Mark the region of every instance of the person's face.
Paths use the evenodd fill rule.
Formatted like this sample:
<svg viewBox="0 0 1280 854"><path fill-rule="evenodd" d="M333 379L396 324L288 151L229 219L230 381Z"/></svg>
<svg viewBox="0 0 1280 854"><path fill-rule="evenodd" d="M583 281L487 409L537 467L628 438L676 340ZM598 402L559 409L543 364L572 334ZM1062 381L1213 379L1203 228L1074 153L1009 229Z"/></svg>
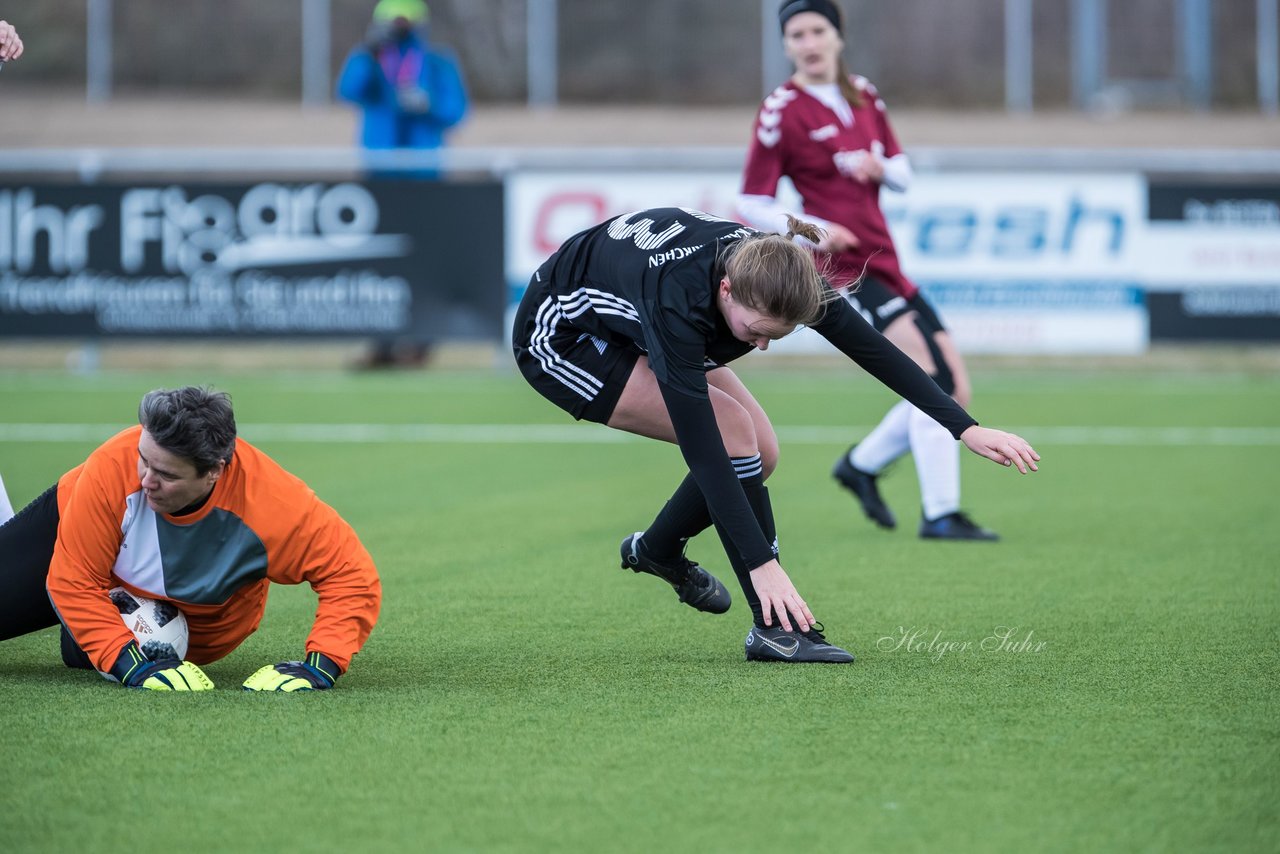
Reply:
<svg viewBox="0 0 1280 854"><path fill-rule="evenodd" d="M789 18L783 31L784 51L795 67L797 75L806 83L829 83L835 81L838 73L839 59L844 43L837 30L827 18L815 12L802 12Z"/></svg>
<svg viewBox="0 0 1280 854"><path fill-rule="evenodd" d="M795 326L738 303L733 297L731 282L727 277L721 281L718 293L718 306L725 320L735 338L760 350L766 350L771 342L782 338L794 331Z"/></svg>
<svg viewBox="0 0 1280 854"><path fill-rule="evenodd" d="M392 38L397 41L401 41L408 37L414 28L414 24L407 17L399 16L392 21L390 28Z"/></svg>
<svg viewBox="0 0 1280 854"><path fill-rule="evenodd" d="M138 477L149 506L156 512L169 514L179 511L209 494L225 467L225 463L221 462L204 475L198 475L194 464L189 460L161 448L144 428L141 434L138 445Z"/></svg>

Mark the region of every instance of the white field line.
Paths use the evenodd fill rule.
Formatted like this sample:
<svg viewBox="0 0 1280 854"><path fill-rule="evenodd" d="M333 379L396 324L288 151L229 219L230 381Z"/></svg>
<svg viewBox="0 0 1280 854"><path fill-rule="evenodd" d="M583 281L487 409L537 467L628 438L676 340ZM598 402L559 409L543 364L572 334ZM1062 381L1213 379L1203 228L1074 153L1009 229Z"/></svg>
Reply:
<svg viewBox="0 0 1280 854"><path fill-rule="evenodd" d="M276 442L355 444L610 444L644 441L638 437L590 424L241 424L238 432L256 444ZM1057 446L1280 446L1280 427L1162 427L1146 428L1122 426L1024 426L1009 428L1040 448ZM0 423L0 443L99 443L118 432L124 425L57 423ZM848 443L869 432L870 426L808 426L774 425L783 444L819 445Z"/></svg>

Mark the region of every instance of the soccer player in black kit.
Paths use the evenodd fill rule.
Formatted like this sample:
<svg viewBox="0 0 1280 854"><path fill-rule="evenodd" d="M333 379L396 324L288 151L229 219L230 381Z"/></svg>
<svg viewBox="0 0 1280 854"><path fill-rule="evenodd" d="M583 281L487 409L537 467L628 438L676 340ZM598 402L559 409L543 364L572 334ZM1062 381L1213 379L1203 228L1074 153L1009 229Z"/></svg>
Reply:
<svg viewBox="0 0 1280 854"><path fill-rule="evenodd" d="M621 215L571 237L535 273L515 317L513 350L519 369L535 390L575 417L678 445L690 471L647 530L628 536L621 544L622 568L655 575L673 585L681 601L703 612L722 613L730 608L730 594L715 577L683 555L687 540L714 524L752 612L753 625L746 637L747 660L848 663L854 656L830 642L779 562L773 514L765 481L777 463L777 438L765 412L726 364L756 348L763 350L802 324L810 326L888 387L944 425L972 451L1004 465L1034 471L1039 457L1025 439L981 426L917 366L828 288L809 250L792 241L797 234L816 244L822 236L817 228L792 218L788 235L768 234L696 210L658 208Z"/></svg>

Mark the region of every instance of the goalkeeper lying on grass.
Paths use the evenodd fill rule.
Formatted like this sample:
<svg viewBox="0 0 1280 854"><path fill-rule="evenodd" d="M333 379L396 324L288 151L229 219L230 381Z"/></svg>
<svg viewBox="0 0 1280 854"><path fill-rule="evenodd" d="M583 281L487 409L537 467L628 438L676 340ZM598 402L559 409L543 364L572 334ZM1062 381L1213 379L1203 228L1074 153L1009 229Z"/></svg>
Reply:
<svg viewBox="0 0 1280 854"><path fill-rule="evenodd" d="M247 691L294 691L331 688L368 637L380 611L381 588L374 562L349 525L308 487L256 448L238 439L229 396L206 389L191 387L147 393L139 408L139 425L115 435L12 519L0 518L0 581L7 594L0 599L0 640L62 624L62 657L66 666L92 669L129 687L184 691L209 690L214 685L198 666L226 656L258 628L265 608L269 583L310 583L320 599L303 660L264 666L242 684ZM107 594L116 585L144 597L172 602L185 614L190 632L187 660L148 660Z"/></svg>

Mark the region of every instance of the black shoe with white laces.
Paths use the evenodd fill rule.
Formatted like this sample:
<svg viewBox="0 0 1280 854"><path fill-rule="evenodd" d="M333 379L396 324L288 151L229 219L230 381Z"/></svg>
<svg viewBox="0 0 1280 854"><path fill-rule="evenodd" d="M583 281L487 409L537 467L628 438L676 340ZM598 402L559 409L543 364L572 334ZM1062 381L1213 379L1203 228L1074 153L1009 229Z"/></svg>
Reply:
<svg viewBox="0 0 1280 854"><path fill-rule="evenodd" d="M671 584L677 593L680 601L700 611L718 614L728 611L732 600L727 590L715 576L682 555L677 558L659 562L648 555L644 549L642 539L643 532L636 532L623 540L620 549L623 569L652 574Z"/></svg>
<svg viewBox="0 0 1280 854"><path fill-rule="evenodd" d="M925 539L963 540L976 541L999 541L999 535L974 523L964 512L957 511L931 520L922 518L919 530L919 537Z"/></svg>
<svg viewBox="0 0 1280 854"><path fill-rule="evenodd" d="M793 631L789 632L777 625L765 628L753 626L745 640L746 660L751 661L798 663L852 663L855 659L851 653L830 643L824 638L822 624L814 624L808 632Z"/></svg>
<svg viewBox="0 0 1280 854"><path fill-rule="evenodd" d="M853 447L839 457L832 470L832 476L843 486L852 492L859 502L866 517L881 527L889 530L896 528L896 518L880 496L877 485L877 475L866 473L854 467L850 461L849 455Z"/></svg>

